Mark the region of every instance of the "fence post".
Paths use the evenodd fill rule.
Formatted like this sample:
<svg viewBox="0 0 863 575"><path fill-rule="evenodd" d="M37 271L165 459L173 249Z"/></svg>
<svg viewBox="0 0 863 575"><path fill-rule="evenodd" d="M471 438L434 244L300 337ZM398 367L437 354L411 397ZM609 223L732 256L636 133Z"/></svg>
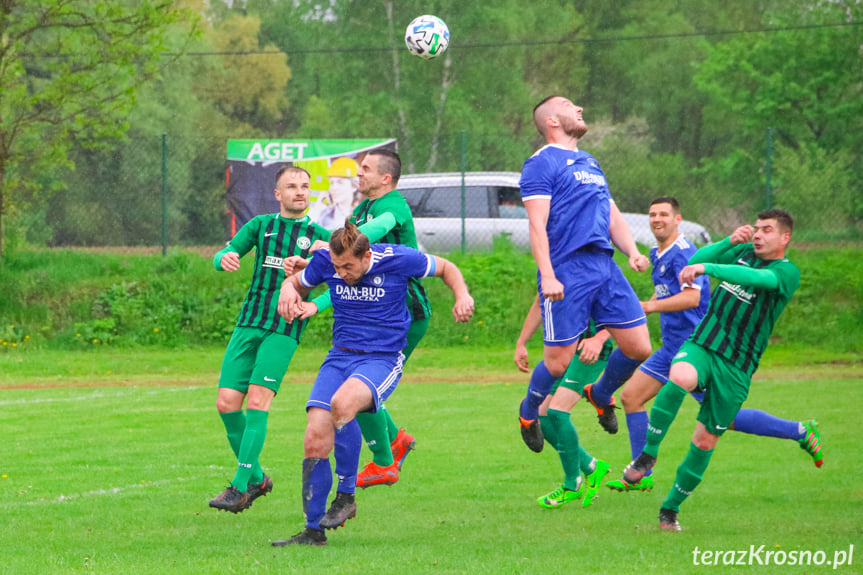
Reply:
<svg viewBox="0 0 863 575"><path fill-rule="evenodd" d="M767 127L766 144L766 184L765 195L766 209L768 210L772 209L772 186L771 182L772 170L773 140L773 131L772 127Z"/></svg>
<svg viewBox="0 0 863 575"><path fill-rule="evenodd" d="M163 257L166 256L167 246L167 140L167 133L162 133L162 163L161 167L162 183L161 197L162 205L162 228L161 232L162 250Z"/></svg>
<svg viewBox="0 0 863 575"><path fill-rule="evenodd" d="M465 183L466 161L466 131L462 129L461 134L461 249L462 253L466 253L466 232L465 228L466 210L466 190Z"/></svg>

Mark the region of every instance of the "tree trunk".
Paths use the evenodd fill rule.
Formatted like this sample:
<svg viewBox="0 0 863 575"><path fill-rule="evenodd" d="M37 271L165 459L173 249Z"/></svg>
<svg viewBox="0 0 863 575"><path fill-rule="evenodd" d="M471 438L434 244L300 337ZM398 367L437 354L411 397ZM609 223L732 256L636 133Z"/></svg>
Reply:
<svg viewBox="0 0 863 575"><path fill-rule="evenodd" d="M449 88L451 84L450 79L451 58L447 56L444 62L444 69L441 82L441 87L440 102L436 109L436 120L435 127L432 138L429 158L425 172L433 172L437 161L439 142L439 137L442 124L442 119Z"/></svg>
<svg viewBox="0 0 863 575"><path fill-rule="evenodd" d="M394 90L397 98L398 112L398 120L400 136L399 140L403 142L406 149L409 149L409 138L405 114L400 95L400 79L399 56L399 50L393 49L393 66ZM387 0L384 4L386 11L388 23L388 30L391 45L396 45L397 38L395 35L393 17L392 19L393 5L392 0ZM414 170L413 162L409 162L404 173L412 173Z"/></svg>

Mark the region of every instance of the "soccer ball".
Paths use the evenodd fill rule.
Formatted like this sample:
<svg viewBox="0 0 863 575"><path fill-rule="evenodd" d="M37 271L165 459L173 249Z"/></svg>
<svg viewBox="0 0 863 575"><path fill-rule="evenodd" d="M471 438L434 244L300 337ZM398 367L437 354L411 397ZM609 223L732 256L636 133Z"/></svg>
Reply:
<svg viewBox="0 0 863 575"><path fill-rule="evenodd" d="M408 49L411 53L424 59L434 58L446 52L449 41L449 31L447 25L438 17L431 15L423 15L413 20L407 27L405 34L405 42Z"/></svg>

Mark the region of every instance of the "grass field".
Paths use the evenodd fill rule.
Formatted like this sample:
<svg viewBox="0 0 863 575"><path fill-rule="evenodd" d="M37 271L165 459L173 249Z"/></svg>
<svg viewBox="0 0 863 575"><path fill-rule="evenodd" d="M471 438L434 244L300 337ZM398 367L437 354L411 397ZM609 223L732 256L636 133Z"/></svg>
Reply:
<svg viewBox="0 0 863 575"><path fill-rule="evenodd" d="M703 572L812 573L832 571L834 566L694 567L693 550L749 551L751 545L766 550L825 552L826 561L854 545L853 563L835 570L859 574L863 560L863 490L859 488L861 377L860 364L764 366L757 376L747 405L790 418L817 418L821 424L826 464L818 470L794 442L728 433L720 443L704 481L681 511L682 534L660 533L655 516L686 449L694 423L695 404L688 399L663 448L657 470L657 489L650 493L620 494L603 488L593 506L545 510L535 504L536 497L558 486L563 477L554 451L533 454L521 442L516 423L517 406L527 379L510 367L510 351L419 350L389 405L397 421L417 437L417 450L407 458L399 484L360 491L358 517L330 535L327 548L272 548L269 541L287 537L302 529L300 484L304 403L322 351L299 353L272 411L262 463L275 482L275 491L239 516L208 509L207 500L221 491L234 473L234 463L215 406L215 385L222 349L203 350L0 355L0 428L5 433L0 461L0 523L2 530L0 573L289 573L315 570L330 573L684 573ZM612 463L614 479L630 458L623 417L620 434L611 437L600 430L591 407L579 403L573 415L585 448Z"/></svg>

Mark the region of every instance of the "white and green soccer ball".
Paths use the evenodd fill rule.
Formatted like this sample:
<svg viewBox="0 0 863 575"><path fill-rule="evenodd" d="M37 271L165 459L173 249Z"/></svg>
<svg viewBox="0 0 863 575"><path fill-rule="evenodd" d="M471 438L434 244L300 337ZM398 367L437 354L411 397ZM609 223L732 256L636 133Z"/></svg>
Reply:
<svg viewBox="0 0 863 575"><path fill-rule="evenodd" d="M449 42L449 29L442 19L432 15L424 15L414 19L407 27L405 34L405 42L409 51L420 58L427 59L435 58L446 52Z"/></svg>

